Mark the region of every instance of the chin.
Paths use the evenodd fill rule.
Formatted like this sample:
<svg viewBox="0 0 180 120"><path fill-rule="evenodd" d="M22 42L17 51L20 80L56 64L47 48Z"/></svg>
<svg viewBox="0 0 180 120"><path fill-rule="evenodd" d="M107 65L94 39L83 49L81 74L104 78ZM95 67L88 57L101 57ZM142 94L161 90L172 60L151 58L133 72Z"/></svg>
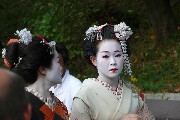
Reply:
<svg viewBox="0 0 180 120"><path fill-rule="evenodd" d="M55 79L53 82L56 84L61 84L62 83L62 79L60 77L59 79Z"/></svg>
<svg viewBox="0 0 180 120"><path fill-rule="evenodd" d="M113 79L119 77L119 73L117 76L117 74L115 75L111 75L107 76L108 78Z"/></svg>

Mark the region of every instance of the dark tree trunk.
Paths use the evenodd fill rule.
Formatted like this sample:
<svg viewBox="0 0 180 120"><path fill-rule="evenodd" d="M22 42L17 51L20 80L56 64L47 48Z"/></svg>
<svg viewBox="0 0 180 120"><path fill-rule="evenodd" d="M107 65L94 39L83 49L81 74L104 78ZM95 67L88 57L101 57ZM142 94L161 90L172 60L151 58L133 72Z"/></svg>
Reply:
<svg viewBox="0 0 180 120"><path fill-rule="evenodd" d="M145 3L149 12L149 14L151 18L152 23L155 31L156 37L158 41L158 43L162 44L163 42L164 41L168 39L169 35L175 31L176 29L176 24L175 20L170 4L170 0L144 0Z"/></svg>

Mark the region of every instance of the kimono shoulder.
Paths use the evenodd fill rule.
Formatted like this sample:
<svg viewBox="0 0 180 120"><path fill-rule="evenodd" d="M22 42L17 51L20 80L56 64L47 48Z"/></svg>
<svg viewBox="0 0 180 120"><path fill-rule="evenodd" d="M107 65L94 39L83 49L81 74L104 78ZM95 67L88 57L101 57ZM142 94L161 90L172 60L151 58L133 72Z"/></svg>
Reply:
<svg viewBox="0 0 180 120"><path fill-rule="evenodd" d="M127 96L122 98L120 94L120 96L118 96L112 93L112 91L107 87L101 84L105 84L98 81L94 78L90 78L85 80L84 81L81 88L77 94L76 93L75 99L77 98L81 100L87 105L91 112L92 118L92 119L97 120L108 120L113 118L114 119L119 119L127 113L131 107L131 98L130 100L132 93L131 95L131 90L127 88L125 88L126 92L123 94ZM121 104L121 103L123 99L123 104Z"/></svg>

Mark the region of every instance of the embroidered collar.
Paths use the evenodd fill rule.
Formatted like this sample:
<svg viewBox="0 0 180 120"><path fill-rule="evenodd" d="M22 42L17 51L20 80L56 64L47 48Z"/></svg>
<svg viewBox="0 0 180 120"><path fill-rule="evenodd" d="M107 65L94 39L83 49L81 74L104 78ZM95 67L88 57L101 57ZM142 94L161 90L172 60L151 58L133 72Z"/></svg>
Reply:
<svg viewBox="0 0 180 120"><path fill-rule="evenodd" d="M100 79L92 78L92 80L93 80L100 83L100 84L108 89L111 93L115 95L118 100L120 100L122 98L123 90L123 84L124 84L122 80L119 78L118 83L118 85L116 89L115 89L112 87L107 83L103 81L98 80Z"/></svg>
<svg viewBox="0 0 180 120"><path fill-rule="evenodd" d="M54 96L52 92L50 92L50 97L48 98L43 98L38 92L33 90L34 89L29 89L28 87L24 88L27 89L25 90L31 93L37 97L41 100L50 108L52 112L57 114L62 118L65 120L68 120L69 119L67 107L56 97ZM44 114L46 112L48 115L49 117L49 115L46 110L47 110L47 107L41 109ZM50 118L52 118L51 116Z"/></svg>
<svg viewBox="0 0 180 120"><path fill-rule="evenodd" d="M26 90L27 91L31 93L37 97L46 104L49 108L53 110L55 105L56 106L57 106L56 103L57 103L56 99L55 99L51 96L53 96L53 93L50 92L50 97L46 98L42 97L42 95L36 91L27 87L25 88Z"/></svg>

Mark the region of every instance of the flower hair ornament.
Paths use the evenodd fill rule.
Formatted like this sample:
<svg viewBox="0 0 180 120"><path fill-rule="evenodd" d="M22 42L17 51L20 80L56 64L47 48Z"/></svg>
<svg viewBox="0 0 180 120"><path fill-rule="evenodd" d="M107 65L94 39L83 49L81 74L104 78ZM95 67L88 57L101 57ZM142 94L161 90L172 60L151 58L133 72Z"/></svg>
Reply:
<svg viewBox="0 0 180 120"><path fill-rule="evenodd" d="M29 32L31 31L29 31L25 28L19 31L17 30L15 34L14 32L14 34L19 36L20 40L19 38L19 42L24 43L26 45L28 45L31 41L32 43L32 34Z"/></svg>
<svg viewBox="0 0 180 120"><path fill-rule="evenodd" d="M13 33L19 37L19 39L10 39L7 44L8 45L15 42L20 43L24 43L22 44L28 45L31 41L32 43L32 34L29 32L31 31L29 31L25 28L19 31L17 29L16 33ZM22 59L21 57L18 57L18 62L16 63L12 63L14 64L9 63L7 59L5 58L6 50L4 47L2 50L2 58L4 58L4 63L6 67L11 68L14 66L17 67L20 63Z"/></svg>
<svg viewBox="0 0 180 120"><path fill-rule="evenodd" d="M24 45L28 45L31 41L32 43L32 35L30 31L29 31L25 28L19 31L18 29L16 32L17 33L13 33L19 37L19 39L10 39L7 44L8 45L14 42L26 44ZM20 63L22 60L22 58L20 57L18 57L18 62L16 63L10 64L6 58L5 59L6 50L4 47L2 50L2 58L4 58L4 63L6 67L11 68L14 66L17 67ZM46 44L50 47L50 54L54 54L55 44L56 44L55 41L48 42L43 36L39 35L35 36L43 41L39 43Z"/></svg>
<svg viewBox="0 0 180 120"><path fill-rule="evenodd" d="M127 46L126 42L127 40L133 32L132 31L130 27L125 24L125 22L120 22L120 24L115 25L107 24L107 23L103 25L99 26L94 25L94 26L89 28L86 32L86 38L83 40L90 40L91 42L95 40L102 40L102 37L101 32L102 28L106 26L110 26L114 27L114 33L116 37L120 42L121 47L122 49L124 61L124 68L125 72L129 74L130 76L132 75L131 64L129 60L129 58L127 52Z"/></svg>

